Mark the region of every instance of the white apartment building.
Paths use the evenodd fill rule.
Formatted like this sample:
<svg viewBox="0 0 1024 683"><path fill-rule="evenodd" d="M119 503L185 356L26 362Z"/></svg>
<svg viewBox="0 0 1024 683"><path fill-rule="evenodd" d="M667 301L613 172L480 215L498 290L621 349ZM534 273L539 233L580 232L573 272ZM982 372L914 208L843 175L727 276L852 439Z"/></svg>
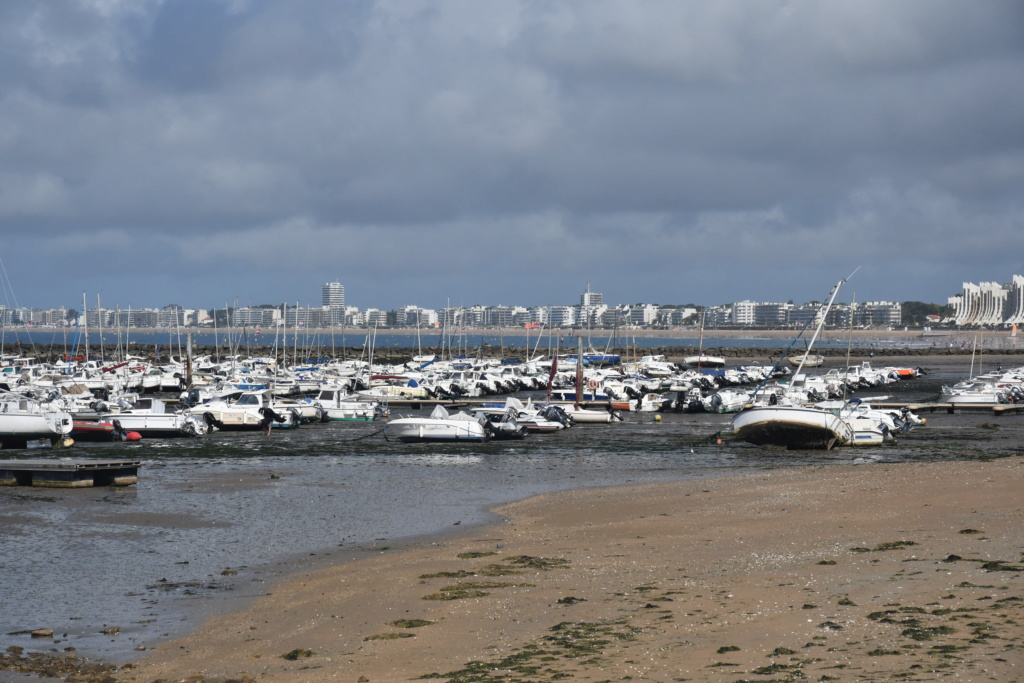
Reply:
<svg viewBox="0 0 1024 683"><path fill-rule="evenodd" d="M1010 283L1002 285L995 282L984 282L977 284L964 282L961 293L948 298L948 304L954 308L954 322L959 326L982 325L1019 324L1024 321L1024 277L1015 274Z"/></svg>
<svg viewBox="0 0 1024 683"><path fill-rule="evenodd" d="M731 315L729 322L734 325L747 326L753 326L755 323L755 317L758 304L755 301L746 300L733 303Z"/></svg>

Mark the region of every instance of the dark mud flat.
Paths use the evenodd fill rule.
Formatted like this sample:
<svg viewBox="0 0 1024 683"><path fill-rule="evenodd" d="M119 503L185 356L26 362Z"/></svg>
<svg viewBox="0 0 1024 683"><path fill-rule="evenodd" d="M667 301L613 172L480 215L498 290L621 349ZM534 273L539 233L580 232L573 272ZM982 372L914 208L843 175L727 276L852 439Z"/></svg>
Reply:
<svg viewBox="0 0 1024 683"><path fill-rule="evenodd" d="M1024 416L927 414L928 423L886 448L816 452L772 452L728 439L731 416L667 414L656 424L650 415L628 415L624 424L579 426L560 434L534 435L521 442L441 446L387 443L378 433L381 423L328 423L266 437L256 434L216 434L203 439L78 446L76 457L141 459L140 484L127 488L72 491L0 488L0 538L6 550L0 562L0 652L11 646L58 655L73 646L76 656L123 664L193 627L204 618L271 591L276 580L289 573L384 551L425 535L456 531L492 520L487 508L542 493L584 488L727 476L733 473L793 466L985 459L1021 454ZM938 397L941 387L968 376L970 357L868 358L876 367L884 364L921 366L929 373L919 378L854 394L861 397L888 396L891 401L924 402ZM1015 365L1015 357L986 357L981 369ZM53 628L53 640L42 642L18 631ZM717 434L726 436L721 447L713 441Z"/></svg>

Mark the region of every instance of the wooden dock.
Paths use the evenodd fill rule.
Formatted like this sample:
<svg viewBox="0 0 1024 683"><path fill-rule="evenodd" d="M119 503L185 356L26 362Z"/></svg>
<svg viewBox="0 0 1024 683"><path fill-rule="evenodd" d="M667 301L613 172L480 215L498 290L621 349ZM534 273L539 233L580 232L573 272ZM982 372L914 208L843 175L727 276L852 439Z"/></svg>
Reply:
<svg viewBox="0 0 1024 683"><path fill-rule="evenodd" d="M907 407L916 414L927 413L945 413L949 414L962 413L986 413L996 416L1024 413L1024 404L955 404L938 402L932 403L897 403L871 402L872 408L887 410L893 409L897 410L903 407Z"/></svg>
<svg viewBox="0 0 1024 683"><path fill-rule="evenodd" d="M137 460L90 460L65 458L44 460L0 460L0 486L24 486L70 488L76 488L100 486L122 486L138 484L138 470L142 462Z"/></svg>

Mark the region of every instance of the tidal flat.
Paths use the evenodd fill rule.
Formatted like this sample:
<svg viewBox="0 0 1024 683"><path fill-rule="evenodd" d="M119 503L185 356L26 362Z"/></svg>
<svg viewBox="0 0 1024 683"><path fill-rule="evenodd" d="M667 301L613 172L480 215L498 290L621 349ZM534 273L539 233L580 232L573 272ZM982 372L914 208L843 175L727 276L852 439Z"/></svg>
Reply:
<svg viewBox="0 0 1024 683"><path fill-rule="evenodd" d="M71 647L78 658L124 664L155 655L208 619L258 603L291 578L312 571L474 537L478 528L501 519L491 508L539 495L608 487L725 479L792 468L814 471L831 467L986 461L1020 456L1023 417L968 413L923 415L929 423L902 437L898 444L877 449L774 453L728 439L729 415L668 413L656 424L650 414L630 414L622 424L577 426L560 434L534 435L521 442L471 446L398 444L383 439L380 422L314 425L288 434L214 434L202 439L76 446L75 456L142 459L139 485L130 488L75 490L0 488L0 529L4 544L0 646L62 655ZM941 386L967 376L965 357L912 359L929 374L885 388L893 401L920 402L936 396ZM52 628L52 640L32 639L25 630ZM507 555L509 543L497 541L485 551ZM594 602L570 588L552 599L573 598ZM1020 556L991 558L1012 565ZM510 591L503 587L487 591L496 596ZM877 538L876 544L903 539ZM721 446L713 436L726 435Z"/></svg>

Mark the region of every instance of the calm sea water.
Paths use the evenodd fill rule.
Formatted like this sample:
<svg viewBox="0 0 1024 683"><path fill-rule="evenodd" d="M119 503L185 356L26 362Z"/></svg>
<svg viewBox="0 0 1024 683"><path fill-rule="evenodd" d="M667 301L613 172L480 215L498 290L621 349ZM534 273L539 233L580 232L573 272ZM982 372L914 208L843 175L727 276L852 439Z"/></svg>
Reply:
<svg viewBox="0 0 1024 683"><path fill-rule="evenodd" d="M296 334L290 330L284 337L271 331L250 330L231 333L206 331L192 332L193 344L207 346L217 344L234 346L243 354L250 347L274 347L291 350L297 348L300 353L329 352L333 349L372 347L379 349L398 348L439 348L442 344L442 338L436 333L420 335L379 333L372 337L364 331L300 331ZM669 346L680 347L731 348L777 349L786 347L792 340L784 338L738 338L715 337L713 331L706 332L702 341L695 330L691 336L667 336L633 337L623 333L612 335L604 333L583 336L585 347L602 351L608 348L629 348L646 349ZM509 347L537 349L539 353L547 353L557 345L561 352L572 352L578 345L576 333L564 333L555 339L547 333L541 339L521 333L523 332L455 335L444 340L444 347L457 353L460 348L472 351L484 345L497 349ZM91 348L101 344L113 353L118 344L157 347L176 355L187 346L187 334L173 331L120 334L105 330L102 335L94 330L89 335ZM75 334L75 330L40 329L27 331L6 331L1 342L8 351L17 343L34 346L43 351L68 352L84 342L84 336ZM816 343L816 348L847 348L847 342L840 333L827 335ZM890 347L893 342L880 333L879 338L859 338L858 346ZM918 340L913 345L926 346L931 344ZM793 347L803 349L802 341Z"/></svg>
<svg viewBox="0 0 1024 683"><path fill-rule="evenodd" d="M137 645L153 646L197 622L210 609L223 608L225 598L245 598L265 592L275 573L309 563L380 551L412 536L456 530L492 520L488 507L541 493L580 488L733 475L751 470L792 466L982 458L1020 454L1017 420L1003 417L998 430L978 428L992 417L972 415L936 415L895 446L874 449L778 453L731 441L717 447L708 438L731 427L731 416L664 414L660 423L648 414L631 414L619 425L579 425L556 434L531 435L523 441L468 445L401 444L384 440L381 423L329 423L266 436L253 433L220 433L197 439L75 445L74 457L139 459L143 462L138 486L73 490L0 487L0 649L14 644L30 648L75 647L80 653L120 662L135 658ZM963 375L953 370L897 385L896 398L918 401L936 394L940 384ZM34 641L11 632L44 627L55 629L57 643ZM49 451L5 452L6 457L48 457ZM100 633L106 626L119 626L117 636Z"/></svg>

